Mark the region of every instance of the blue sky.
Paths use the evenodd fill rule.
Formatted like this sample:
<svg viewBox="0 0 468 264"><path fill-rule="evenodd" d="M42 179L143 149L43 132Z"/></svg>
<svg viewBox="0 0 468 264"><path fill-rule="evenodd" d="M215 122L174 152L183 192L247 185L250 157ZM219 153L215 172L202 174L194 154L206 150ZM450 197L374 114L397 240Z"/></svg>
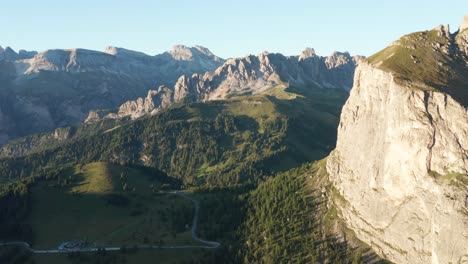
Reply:
<svg viewBox="0 0 468 264"><path fill-rule="evenodd" d="M15 49L42 50L53 48L82 48L102 50L109 45L128 48L154 55L170 49L174 44L199 45L207 47L214 53L225 58L257 54L263 51L280 52L289 55L299 54L305 47L313 47L319 55L328 55L335 51L348 51L353 54L369 55L383 48L403 34L432 28L439 24L450 24L452 32L458 28L464 14L468 14L468 4L466 0L441 2L428 0L384 1L357 0L351 1L315 0L289 0L285 1L243 0L232 1L182 0L163 1L137 0L130 1L116 0L36 0L26 1L0 1L0 46L10 46Z"/></svg>

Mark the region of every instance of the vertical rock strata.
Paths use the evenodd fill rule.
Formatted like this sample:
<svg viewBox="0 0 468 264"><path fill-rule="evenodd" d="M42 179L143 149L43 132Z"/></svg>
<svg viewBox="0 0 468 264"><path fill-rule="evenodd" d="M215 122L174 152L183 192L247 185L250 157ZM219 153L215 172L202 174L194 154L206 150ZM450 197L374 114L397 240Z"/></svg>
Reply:
<svg viewBox="0 0 468 264"><path fill-rule="evenodd" d="M353 88L342 112L338 133L337 147L328 158L327 167L331 181L341 197L338 207L341 217L360 239L372 246L382 256L396 263L468 263L468 114L464 96L454 97L440 89L420 89L420 85L413 85L411 78L401 82L400 76L391 70L379 67L382 63L361 62L356 70ZM455 57L454 64L462 58L466 59L462 46L455 50L453 41L446 44L452 47L450 55ZM468 68L459 68L459 76L468 76ZM411 71L414 66L396 65L401 69ZM456 90L450 90L462 95L466 87ZM421 57L413 64L424 63L425 58ZM454 39L465 38L462 34ZM388 58L399 54L393 53Z"/></svg>

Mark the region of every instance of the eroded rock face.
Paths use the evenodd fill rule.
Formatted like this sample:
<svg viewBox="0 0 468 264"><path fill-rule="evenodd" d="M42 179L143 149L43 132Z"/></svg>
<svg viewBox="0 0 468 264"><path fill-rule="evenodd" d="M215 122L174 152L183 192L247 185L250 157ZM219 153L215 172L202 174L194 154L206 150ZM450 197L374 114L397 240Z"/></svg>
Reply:
<svg viewBox="0 0 468 264"><path fill-rule="evenodd" d="M352 85L352 79L356 65L362 58L358 56L351 57L349 53L341 53L335 52L332 56L326 57L317 56L312 48L307 48L298 56L285 56L281 54L264 52L256 56L251 55L247 57L227 60L222 66L212 73L208 73L202 76L198 75L192 76L192 80L182 80L188 85L178 85L183 90L199 91L198 97L202 100L222 99L237 93L260 93L270 88L286 82L291 85L302 86L315 85L330 88L349 90Z"/></svg>
<svg viewBox="0 0 468 264"><path fill-rule="evenodd" d="M468 109L448 95L440 92L425 91L398 84L392 74L367 63L361 63L356 70L354 84L349 98L343 109L339 126L337 146L328 159L327 166L331 181L345 201L340 203L339 210L342 217L350 228L355 231L359 238L370 245L384 257L396 263L465 263L468 259L468 189L465 181L468 173Z"/></svg>
<svg viewBox="0 0 468 264"><path fill-rule="evenodd" d="M144 98L139 98L134 101L129 101L120 106L118 113L115 115L112 114L108 117L116 118L131 117L131 119L135 119L147 114L155 114L161 110L167 108L174 102L174 98L172 90L164 86L160 86L158 90L152 90L148 91L147 97L143 99Z"/></svg>
<svg viewBox="0 0 468 264"><path fill-rule="evenodd" d="M335 52L332 56L326 57L321 57L316 55L314 49L308 48L298 56L285 56L281 54L264 52L256 56L251 55L243 58L229 59L221 66L213 72L208 72L202 75L196 73L190 77L186 76L182 76L175 85L174 91L177 98L190 97L194 100L212 100L221 99L238 94L244 94L249 93L253 94L263 92L268 89L284 83L291 85L302 86L314 85L330 88L349 90L352 85L352 80L355 67L362 57L358 56L351 57L349 53L341 53Z"/></svg>

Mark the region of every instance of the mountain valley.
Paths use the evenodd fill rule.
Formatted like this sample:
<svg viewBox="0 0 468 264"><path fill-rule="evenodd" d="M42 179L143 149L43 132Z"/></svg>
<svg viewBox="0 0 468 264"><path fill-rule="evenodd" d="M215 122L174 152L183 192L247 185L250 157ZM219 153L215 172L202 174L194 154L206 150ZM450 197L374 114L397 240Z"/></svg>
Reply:
<svg viewBox="0 0 468 264"><path fill-rule="evenodd" d="M0 48L0 263L152 263L156 260L163 263L403 263L468 263L468 15L460 26L454 33L446 25L406 35L370 57L352 56L347 52L336 52L326 57L318 55L309 47L296 57L267 52L238 58L222 59L203 47L174 46L173 50L154 56L121 48L109 47L103 52L79 49L16 52L10 48Z"/></svg>

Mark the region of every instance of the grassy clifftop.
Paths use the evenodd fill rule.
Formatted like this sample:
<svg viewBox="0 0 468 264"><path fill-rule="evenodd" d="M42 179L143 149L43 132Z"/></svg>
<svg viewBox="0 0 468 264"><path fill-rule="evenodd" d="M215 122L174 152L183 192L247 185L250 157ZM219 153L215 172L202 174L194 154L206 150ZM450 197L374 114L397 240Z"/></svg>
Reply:
<svg viewBox="0 0 468 264"><path fill-rule="evenodd" d="M442 28L428 31L418 32L406 35L383 50L369 57L367 61L377 67L392 72L395 76L397 81L416 89L444 92L450 95L456 100L464 105L468 105L468 70L466 57L457 45L455 39L458 35L448 33L447 29Z"/></svg>

